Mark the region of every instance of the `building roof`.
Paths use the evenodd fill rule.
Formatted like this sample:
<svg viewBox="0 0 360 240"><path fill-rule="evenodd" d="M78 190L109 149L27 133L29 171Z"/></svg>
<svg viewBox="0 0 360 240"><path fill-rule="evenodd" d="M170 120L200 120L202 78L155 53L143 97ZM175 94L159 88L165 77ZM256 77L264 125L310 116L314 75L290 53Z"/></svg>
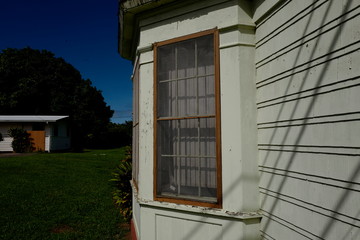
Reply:
<svg viewBox="0 0 360 240"><path fill-rule="evenodd" d="M139 32L137 19L141 13L146 12L151 12L152 9L161 7L174 2L183 2L183 0L123 0L119 0L119 16L118 29L119 36L118 47L118 51L123 58L130 60L134 60L135 51L138 43L137 40Z"/></svg>
<svg viewBox="0 0 360 240"><path fill-rule="evenodd" d="M62 119L68 118L70 116L59 116L41 115L0 115L0 122L55 122Z"/></svg>

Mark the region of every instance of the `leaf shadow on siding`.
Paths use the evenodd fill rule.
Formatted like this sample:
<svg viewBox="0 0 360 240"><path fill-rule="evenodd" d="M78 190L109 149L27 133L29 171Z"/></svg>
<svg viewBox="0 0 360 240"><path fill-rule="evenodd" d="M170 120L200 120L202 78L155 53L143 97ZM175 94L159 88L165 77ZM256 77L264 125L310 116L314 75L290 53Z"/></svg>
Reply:
<svg viewBox="0 0 360 240"><path fill-rule="evenodd" d="M338 215L340 215L338 212L349 196L349 190L354 184L353 182L360 173L360 158L359 163L353 171L349 179L346 180L347 184L344 188L343 192L331 211L331 215L328 222L319 231L319 236L311 233L305 229L302 230L313 237L310 238L305 235L302 236L311 239L315 238L320 239L326 239L331 228L337 220ZM329 66L329 61L324 61L326 62L315 85L313 94L314 96L311 101L310 107L306 111L301 131L296 138L295 145L298 145L303 137L306 125L311 114L312 107L317 99L319 91L319 87L322 83ZM203 217L198 219L199 225L187 230L187 234L182 239L186 240L189 239L193 239L193 237L200 229L199 227L201 222L206 222L207 216L199 213L198 215ZM257 179L248 178L245 176L240 176L229 186L223 190L223 196L229 194L240 181L257 181ZM335 47L341 35L342 30L341 25L337 30L336 35L327 51L330 52L335 49ZM229 230L230 228L235 227L236 222L228 222L222 229L221 234L214 236L210 239L222 239L223 233ZM296 152L297 148L295 146L294 151L291 155L287 164L285 170L289 170L293 163L292 161L297 153ZM258 224L260 220L254 219L249 220L238 220L246 225ZM325 15L322 18L320 26L324 24L333 1L330 2ZM305 87L305 83L310 71L308 70L303 78L303 81L300 87L300 92ZM298 64L302 49L302 47L300 47L298 55L294 60L294 68ZM290 117L294 117L300 100L297 100ZM268 211L271 215L273 212L278 202L274 201ZM278 186L276 190L277 193L281 192L285 183L283 180ZM350 2L352 1L348 1L343 10L342 14L345 14L349 10ZM283 146L286 142L290 133L287 131L282 140L282 144ZM265 235L267 231L269 221L263 227L261 231ZM280 151L276 159L275 167L278 165L282 152ZM293 79L290 79L285 92L288 93ZM274 180L272 176L267 184L266 189L269 188ZM277 118L278 121L284 109L284 105L282 105ZM275 138L277 132L275 131L271 137L270 144ZM314 50L320 44L321 38L318 38ZM310 60L315 56L315 50L311 53ZM310 15L307 26L310 26L310 21L312 21L312 17ZM339 21L339 22L343 21L346 16L344 15ZM328 55L326 60L330 60L332 56ZM265 163L269 155L268 154L264 158ZM303 35L308 31L306 26ZM266 201L267 196L264 196L264 201ZM359 211L356 216L360 215Z"/></svg>
<svg viewBox="0 0 360 240"><path fill-rule="evenodd" d="M294 146L286 164L284 169L284 180L279 184L275 188L272 192L276 199L266 211L271 217L276 207L279 203L280 194L283 189L291 167L293 163L295 156L298 152L299 145L304 135L305 129L310 118L313 107L319 95L319 90L322 83L329 68L330 62L329 62L333 56L330 54L326 56L325 63L316 82L313 92L313 96L308 107L305 112L299 134L295 137ZM349 178L345 180L347 183L338 199L331 210L331 215L323 227L318 231L319 235L317 235L299 227L300 230L306 233L302 236L311 239L315 238L320 239L326 239L332 226L338 221L337 216L341 215L339 211L349 196L351 187L353 187L355 178L360 174L360 159L358 159L359 162ZM284 146L289 139L290 131L290 127L282 138L280 146L282 146L275 159L271 177L264 188L266 193L274 181L275 171L283 154ZM327 52L330 53L334 50L339 39L342 33L343 28L339 26ZM310 55L309 61L313 60L316 52L315 51L321 43L322 28L319 33L320 36L315 43L314 49ZM342 12L342 16L339 20L339 22L343 22L349 9L351 1L347 1ZM330 1L325 13L319 26L324 25L332 5L335 1ZM310 73L310 69L305 72L299 91L300 93L303 89ZM301 52L304 51L302 44L293 65L293 70L299 64ZM301 99L297 99L289 119L294 118ZM280 121L280 117L284 110L284 104L282 104L278 113L276 122ZM291 77L288 84L284 95L286 96L290 89L292 81L294 77ZM269 143L273 143L276 135L278 134L276 130L271 135ZM262 232L266 232L269 226L270 221L267 221L262 228ZM264 166L268 159L270 151L268 151L264 158ZM312 22L314 11L310 15L307 26ZM263 199L262 203L266 202L268 195L265 195ZM308 29L306 27L303 33L304 36ZM311 68L311 63L310 61L307 67ZM311 237L306 236L311 234Z"/></svg>

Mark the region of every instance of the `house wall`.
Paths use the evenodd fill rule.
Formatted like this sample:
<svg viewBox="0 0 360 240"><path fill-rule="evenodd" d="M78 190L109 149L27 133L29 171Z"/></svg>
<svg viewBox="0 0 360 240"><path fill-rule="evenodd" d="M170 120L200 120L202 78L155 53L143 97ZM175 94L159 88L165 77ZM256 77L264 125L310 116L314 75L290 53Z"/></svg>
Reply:
<svg viewBox="0 0 360 240"><path fill-rule="evenodd" d="M359 119L360 101L360 17L360 0L318 1L258 1L254 17L257 25L256 36L256 77L258 120L258 136L261 208L263 215L261 223L261 231L263 239L334 239L360 239L360 212L359 208L360 196L360 123Z"/></svg>
<svg viewBox="0 0 360 240"><path fill-rule="evenodd" d="M49 124L46 124L45 127L45 151L48 151L49 153L50 149L51 133L51 128Z"/></svg>
<svg viewBox="0 0 360 240"><path fill-rule="evenodd" d="M67 134L67 126L66 122L59 121L58 126L58 136L53 136L53 123L45 124L45 151L51 152L49 151L59 150L70 149L70 138ZM0 152L12 152L13 150L11 146L12 138L8 134L8 130L11 128L22 128L28 131L32 131L33 127L33 123L0 123L0 131L4 139L5 140L0 142Z"/></svg>
<svg viewBox="0 0 360 240"><path fill-rule="evenodd" d="M49 140L48 143L50 147L50 151L56 151L68 149L70 148L70 137L68 134L68 127L67 123L63 121L60 121L56 123L58 130L58 134L56 137L54 134L54 127L55 123L52 123L49 127L48 131L47 136L49 136Z"/></svg>
<svg viewBox="0 0 360 240"><path fill-rule="evenodd" d="M0 152L11 152L13 151L11 146L12 140L12 138L8 136L8 131L10 128L14 128L18 126L17 125L12 123L0 123L0 133L1 133L3 137L3 141L0 142Z"/></svg>
<svg viewBox="0 0 360 240"><path fill-rule="evenodd" d="M13 138L11 138L8 134L8 130L11 128L22 128L28 131L31 131L32 129L32 124L30 123L8 123L4 122L6 123L0 123L0 132L2 133L4 140L5 141L0 142L0 151L8 152L12 152L13 150L11 146L11 145Z"/></svg>
<svg viewBox="0 0 360 240"><path fill-rule="evenodd" d="M140 79L139 88L140 93L139 132L139 192L135 190L133 214L135 226L139 239L260 239L259 226L260 216L257 212L259 208L258 177L257 162L257 140L255 95L254 57L255 53L254 32L255 27L250 16L251 14L250 1L182 1L177 5L164 9L158 9L139 17L140 35L138 50ZM153 129L153 89L154 85L153 72L154 67L152 45L153 43L214 28L218 28L220 32L220 53L221 111L222 171L223 205L221 209L209 209L154 201L153 192L153 156L154 152Z"/></svg>

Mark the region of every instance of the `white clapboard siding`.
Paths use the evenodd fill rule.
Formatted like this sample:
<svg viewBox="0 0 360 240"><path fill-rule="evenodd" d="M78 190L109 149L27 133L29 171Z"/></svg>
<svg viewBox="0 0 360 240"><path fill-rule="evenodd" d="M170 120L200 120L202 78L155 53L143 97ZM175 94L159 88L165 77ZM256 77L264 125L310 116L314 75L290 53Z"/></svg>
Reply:
<svg viewBox="0 0 360 240"><path fill-rule="evenodd" d="M12 143L13 138L9 136L9 134L8 132L10 128L22 128L22 127L26 128L29 127L25 124L15 123L2 123L4 124L0 124L0 133L1 133L3 137L3 141L0 142L0 152L12 152L13 150L11 145Z"/></svg>
<svg viewBox="0 0 360 240"><path fill-rule="evenodd" d="M12 146L11 148L12 138L8 137L4 137L4 134L3 137L4 140L0 142L0 152L9 152L13 151Z"/></svg>
<svg viewBox="0 0 360 240"><path fill-rule="evenodd" d="M331 240L346 239L359 239L360 229L360 70L360 0L349 1L345 0L333 1L324 0L314 1L284 1L258 19L256 34L256 78L258 118L258 137L261 208L263 215L261 223L261 234L264 239L327 239Z"/></svg>
<svg viewBox="0 0 360 240"><path fill-rule="evenodd" d="M3 126L0 126L0 133L2 134L3 140L4 141L0 141L0 152L3 152L12 151L11 143L13 139L8 136L7 127Z"/></svg>

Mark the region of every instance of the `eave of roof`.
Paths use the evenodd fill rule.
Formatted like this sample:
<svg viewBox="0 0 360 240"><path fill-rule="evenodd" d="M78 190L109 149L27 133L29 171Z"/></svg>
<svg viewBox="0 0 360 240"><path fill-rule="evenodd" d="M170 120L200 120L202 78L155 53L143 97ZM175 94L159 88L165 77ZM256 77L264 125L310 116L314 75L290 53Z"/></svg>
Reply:
<svg viewBox="0 0 360 240"><path fill-rule="evenodd" d="M161 6L179 0L119 0L119 10L118 17L119 15L118 28L118 34L119 32L118 41L118 51L123 58L130 60L134 60L137 43L138 28L137 17L142 13Z"/></svg>
<svg viewBox="0 0 360 240"><path fill-rule="evenodd" d="M41 115L0 115L0 122L54 122L70 117L68 116L59 116Z"/></svg>

